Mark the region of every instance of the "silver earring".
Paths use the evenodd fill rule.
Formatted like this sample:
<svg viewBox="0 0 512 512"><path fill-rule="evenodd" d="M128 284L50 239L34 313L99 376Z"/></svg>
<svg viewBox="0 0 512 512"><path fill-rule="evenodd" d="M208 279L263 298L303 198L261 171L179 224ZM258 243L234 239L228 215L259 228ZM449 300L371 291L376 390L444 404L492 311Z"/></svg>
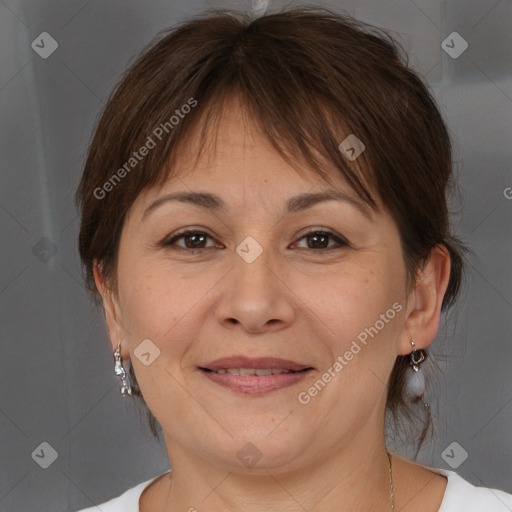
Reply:
<svg viewBox="0 0 512 512"><path fill-rule="evenodd" d="M406 392L409 397L415 402L421 399L425 408L429 408L429 404L423 400L425 389L425 379L420 367L421 363L425 361L426 357L426 352L422 349L416 349L414 341L411 340L411 344L414 350L410 354L410 364L412 369L407 380Z"/></svg>
<svg viewBox="0 0 512 512"><path fill-rule="evenodd" d="M132 390L126 379L126 373L124 368L122 365L122 360L120 352L120 344L119 342L114 354L114 359L115 363L114 367L115 375L121 377L121 384L120 389L122 396L132 395Z"/></svg>

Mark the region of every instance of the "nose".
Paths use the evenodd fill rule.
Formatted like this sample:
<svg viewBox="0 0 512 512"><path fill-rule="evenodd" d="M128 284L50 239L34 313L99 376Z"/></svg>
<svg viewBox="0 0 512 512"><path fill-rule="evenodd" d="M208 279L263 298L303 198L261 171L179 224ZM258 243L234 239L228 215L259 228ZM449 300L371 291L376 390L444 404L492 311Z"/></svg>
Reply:
<svg viewBox="0 0 512 512"><path fill-rule="evenodd" d="M277 265L276 261L271 256L271 250L266 248L252 261L244 256L243 247L239 247L240 253L235 253L233 257L233 267L222 283L221 297L217 303L216 314L217 319L225 328L238 329L253 334L280 330L291 324L294 320L295 310L293 303L294 296L284 274L282 265Z"/></svg>

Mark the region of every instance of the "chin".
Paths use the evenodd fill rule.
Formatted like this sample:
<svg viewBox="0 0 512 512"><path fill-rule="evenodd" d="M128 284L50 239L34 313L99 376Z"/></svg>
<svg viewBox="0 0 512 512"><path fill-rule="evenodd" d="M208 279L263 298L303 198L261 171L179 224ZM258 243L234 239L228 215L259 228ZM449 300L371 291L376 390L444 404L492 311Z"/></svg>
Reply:
<svg viewBox="0 0 512 512"><path fill-rule="evenodd" d="M267 431L250 434L246 432L230 440L230 448L229 452L224 451L219 455L219 459L223 459L233 470L233 464L238 472L246 472L252 474L281 471L290 471L296 463L298 459L308 447L293 442L294 436L290 437L288 429L280 435L274 431L275 423L272 423L273 427ZM295 439L304 439L302 435Z"/></svg>

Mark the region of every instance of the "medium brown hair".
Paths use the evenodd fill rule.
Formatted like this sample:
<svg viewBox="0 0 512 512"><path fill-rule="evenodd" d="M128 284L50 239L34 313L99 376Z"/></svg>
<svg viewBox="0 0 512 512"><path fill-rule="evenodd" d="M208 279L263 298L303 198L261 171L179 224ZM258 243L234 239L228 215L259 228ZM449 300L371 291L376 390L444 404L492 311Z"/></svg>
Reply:
<svg viewBox="0 0 512 512"><path fill-rule="evenodd" d="M238 96L252 119L285 160L300 170L299 160L327 181L334 165L364 202L378 212L377 196L396 222L400 235L409 290L413 285L418 271L436 246L444 246L451 257L451 274L442 305L443 312L455 302L462 282L465 246L451 233L446 193L454 187L450 137L429 88L411 68L402 46L385 31L342 14L315 7L303 7L269 14L256 18L238 11L209 11L174 27L143 51L126 72L111 95L94 133L76 198L81 212L79 251L85 269L87 286L99 303L93 275L94 260L98 262L107 283L115 290L117 252L125 215L141 191L172 177L174 164L185 141L201 127L203 139L227 102ZM408 356L398 356L391 374L386 407L396 420L401 412L412 420L416 415L404 396ZM131 172L121 172L114 183L112 177L131 157L167 121L166 133ZM355 134L367 147L355 161L349 160L339 149L340 142L349 134ZM170 127L169 120L182 105L192 104L196 105ZM132 387L145 405L132 368L130 364ZM430 412L418 444L418 450L431 423ZM155 418L148 409L151 431L156 437Z"/></svg>

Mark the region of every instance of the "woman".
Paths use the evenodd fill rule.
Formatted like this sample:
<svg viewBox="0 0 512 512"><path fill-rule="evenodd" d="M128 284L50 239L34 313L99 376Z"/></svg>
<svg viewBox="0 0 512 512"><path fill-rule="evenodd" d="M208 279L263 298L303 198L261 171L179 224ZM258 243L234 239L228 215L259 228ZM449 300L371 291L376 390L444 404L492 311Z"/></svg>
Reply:
<svg viewBox="0 0 512 512"><path fill-rule="evenodd" d="M461 285L464 247L450 232L446 195L451 182L451 147L446 127L426 86L403 62L398 44L382 31L331 11L305 8L270 14L251 21L239 13L213 12L180 25L144 52L128 71L110 98L93 138L77 197L82 213L79 247L89 287L104 306L122 394L138 396L147 406L154 435L156 419L161 425L172 470L135 487L100 507L106 511L225 511L298 510L318 511L391 510L432 512L510 510L512 496L500 490L475 487L452 471L426 467L387 451L384 432L387 411L399 423L402 414L425 422L417 444L422 444L431 422L422 367L439 326L441 313L454 303ZM129 379L123 366L130 361Z"/></svg>

